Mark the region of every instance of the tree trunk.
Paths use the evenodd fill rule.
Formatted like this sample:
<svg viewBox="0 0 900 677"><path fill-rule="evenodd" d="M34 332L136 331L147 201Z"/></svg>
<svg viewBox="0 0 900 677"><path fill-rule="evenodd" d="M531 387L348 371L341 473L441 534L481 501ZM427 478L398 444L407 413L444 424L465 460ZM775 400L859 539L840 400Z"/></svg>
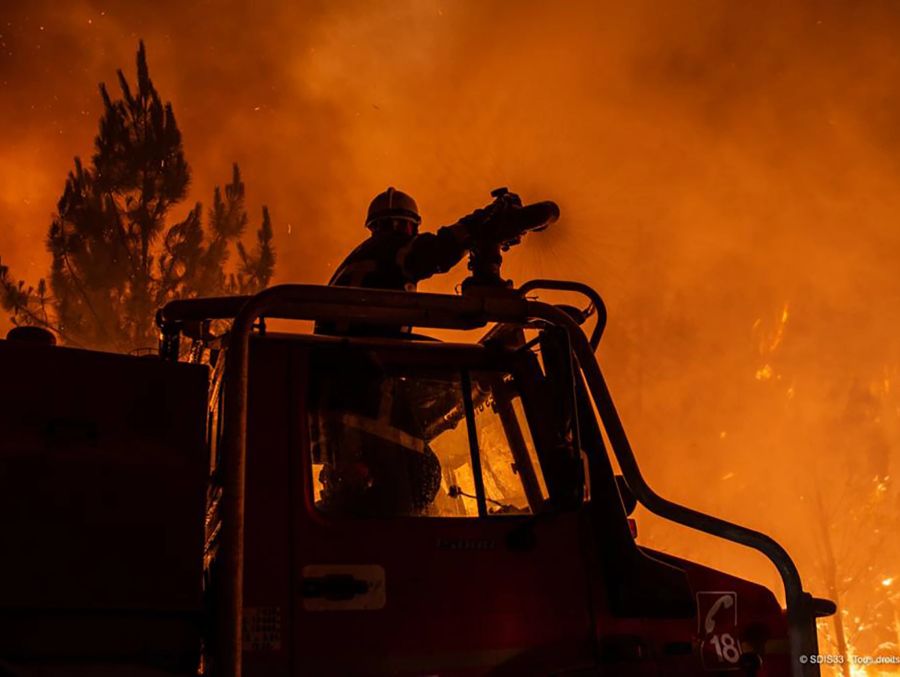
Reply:
<svg viewBox="0 0 900 677"><path fill-rule="evenodd" d="M843 662L841 665L841 670L843 677L851 677L851 668L849 661L842 611L837 590L829 584L829 595L836 605L837 609L833 617L833 620L836 642L839 655L843 657Z"/></svg>
<svg viewBox="0 0 900 677"><path fill-rule="evenodd" d="M816 496L818 515L818 521L821 533L822 545L824 556L823 568L825 581L829 597L836 604L836 611L833 617L835 636L838 653L844 661L840 664L842 677L851 677L851 667L849 663L848 650L838 587L838 568L835 556L825 509L821 494L817 486Z"/></svg>

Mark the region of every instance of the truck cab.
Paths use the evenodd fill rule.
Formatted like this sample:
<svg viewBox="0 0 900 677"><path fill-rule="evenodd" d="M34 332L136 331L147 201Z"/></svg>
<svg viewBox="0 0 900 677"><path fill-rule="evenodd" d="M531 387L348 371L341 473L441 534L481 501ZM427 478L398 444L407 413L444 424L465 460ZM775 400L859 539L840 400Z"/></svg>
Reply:
<svg viewBox="0 0 900 677"><path fill-rule="evenodd" d="M197 571L192 594L197 609L184 617L179 664L154 662L159 674L187 674L184 643L196 646L194 674L293 677L297 675L672 675L735 674L766 676L817 675L818 666L799 663L799 655L816 653L815 618L829 608L804 592L791 558L770 538L661 499L643 481L594 354L606 317L597 293L573 282L535 281L512 291L456 296L286 284L250 297L173 301L160 312L160 357L134 358L202 381L204 412L168 414L192 430L193 490L181 479L177 495L185 506L178 572ZM784 578L788 609L782 609L771 590L733 576L637 545L630 515L636 503L680 523L759 549L772 558ZM268 326L280 318L370 327L347 336L271 330ZM586 295L589 313L541 302L534 296L548 289ZM75 675L79 672L28 672L41 658L41 641L35 641L11 675ZM475 340L438 341L424 334L451 328ZM138 666L166 647L162 640L128 659ZM579 325L591 311L598 320L590 338ZM153 575L160 590L172 573L162 566ZM415 335L378 329L414 325ZM102 544L84 555L103 560ZM0 618L13 613L0 595Z"/></svg>
<svg viewBox="0 0 900 677"><path fill-rule="evenodd" d="M230 604L240 595L240 628L224 629L219 639L240 634L240 661L253 674L561 674L690 675L724 671L757 675L814 674L791 656L815 644L814 616L828 609L803 591L790 558L769 538L658 498L642 479L594 355L606 319L601 300L590 288L570 282L536 281L510 292L451 296L343 288L285 286L239 302L174 302L165 312L164 334L177 337L178 323L234 317L220 366L226 418L219 447L226 458L221 471L227 496L228 476L244 474L242 507L222 505L223 528L235 512L243 515L243 535L221 531L222 546L232 553L243 547L241 575L223 565L226 579L244 586L220 597ZM770 555L785 576L789 610L782 610L771 590L637 545L629 517L637 499L670 519L755 547ZM325 336L270 333L262 320L279 317L369 326L353 335ZM464 330L479 337L472 342L444 342L377 329L398 326ZM591 301L585 313L532 300L546 288L583 294ZM594 310L597 324L589 339L578 324ZM624 476L615 475L609 454L615 454ZM213 653L226 662L228 650Z"/></svg>

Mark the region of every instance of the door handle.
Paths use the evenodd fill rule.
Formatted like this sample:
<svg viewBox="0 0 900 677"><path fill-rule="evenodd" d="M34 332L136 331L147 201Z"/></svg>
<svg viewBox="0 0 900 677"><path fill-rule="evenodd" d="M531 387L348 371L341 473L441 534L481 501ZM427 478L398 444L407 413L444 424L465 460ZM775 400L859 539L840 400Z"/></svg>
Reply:
<svg viewBox="0 0 900 677"><path fill-rule="evenodd" d="M369 591L370 585L368 581L356 578L350 574L329 574L319 577L306 577L302 579L302 597L307 598L320 598L330 601L344 601L365 594Z"/></svg>

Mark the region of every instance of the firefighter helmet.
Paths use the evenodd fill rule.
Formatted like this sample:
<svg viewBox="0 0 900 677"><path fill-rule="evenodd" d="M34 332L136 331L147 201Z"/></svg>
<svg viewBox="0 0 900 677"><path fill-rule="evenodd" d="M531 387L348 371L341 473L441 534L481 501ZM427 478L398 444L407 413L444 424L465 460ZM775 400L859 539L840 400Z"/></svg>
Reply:
<svg viewBox="0 0 900 677"><path fill-rule="evenodd" d="M395 219L409 222L416 228L421 222L421 217L418 212L417 204L413 198L407 194L392 187L388 187L385 191L375 196L369 206L365 226L371 230L375 230L378 222L388 219Z"/></svg>

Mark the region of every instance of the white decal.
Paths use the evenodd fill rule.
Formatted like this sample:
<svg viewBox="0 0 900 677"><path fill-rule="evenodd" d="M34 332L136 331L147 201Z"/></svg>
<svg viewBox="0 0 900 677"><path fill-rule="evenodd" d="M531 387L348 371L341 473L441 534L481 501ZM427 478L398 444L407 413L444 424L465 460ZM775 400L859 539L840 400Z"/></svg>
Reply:
<svg viewBox="0 0 900 677"><path fill-rule="evenodd" d="M698 631L702 663L705 670L737 670L742 652L738 632L737 593L733 591L702 591L697 593Z"/></svg>

